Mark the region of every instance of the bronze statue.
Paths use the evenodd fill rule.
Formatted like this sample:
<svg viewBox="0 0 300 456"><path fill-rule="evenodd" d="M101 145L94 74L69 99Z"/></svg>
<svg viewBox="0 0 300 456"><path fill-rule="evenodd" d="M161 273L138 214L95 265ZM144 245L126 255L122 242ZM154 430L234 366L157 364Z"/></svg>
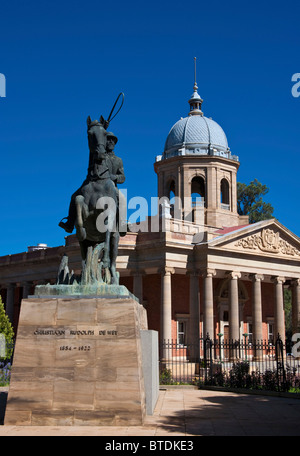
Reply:
<svg viewBox="0 0 300 456"><path fill-rule="evenodd" d="M118 98L107 121L101 116L100 120L91 121L90 115L87 119L87 128L89 151L89 160L87 177L78 190L72 195L67 218L62 220L58 225L71 234L76 227L76 235L80 244L83 267L81 279L82 284L101 282L112 284L119 284L119 279L116 269L116 262L120 233L125 236L127 229L127 223L119 215L119 207L123 202L122 195L117 188L117 184L125 182L125 177L122 160L114 154L114 147L118 140L112 132L107 132L110 117L118 100Z"/></svg>

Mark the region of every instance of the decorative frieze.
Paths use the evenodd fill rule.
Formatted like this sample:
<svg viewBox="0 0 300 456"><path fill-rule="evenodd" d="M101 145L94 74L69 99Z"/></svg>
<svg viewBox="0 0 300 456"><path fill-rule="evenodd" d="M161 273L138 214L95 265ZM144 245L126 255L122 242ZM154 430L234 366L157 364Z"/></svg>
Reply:
<svg viewBox="0 0 300 456"><path fill-rule="evenodd" d="M280 237L280 233L276 232L271 229L267 228L262 230L261 232L239 240L234 245L245 249L258 250L264 252L287 255L290 256L300 256L300 251L293 246L285 240Z"/></svg>

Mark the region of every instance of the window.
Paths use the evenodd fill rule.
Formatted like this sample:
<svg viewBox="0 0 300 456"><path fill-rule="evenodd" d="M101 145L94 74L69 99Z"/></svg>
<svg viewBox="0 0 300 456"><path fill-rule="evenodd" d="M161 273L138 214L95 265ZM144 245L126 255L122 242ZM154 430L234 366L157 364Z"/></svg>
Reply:
<svg viewBox="0 0 300 456"><path fill-rule="evenodd" d="M192 179L191 186L191 190L192 200L196 198L197 197L201 197L201 198L204 202L205 196L205 183L203 177L197 176L196 176Z"/></svg>
<svg viewBox="0 0 300 456"><path fill-rule="evenodd" d="M268 323L268 342L272 344L274 343L274 324L272 323Z"/></svg>
<svg viewBox="0 0 300 456"><path fill-rule="evenodd" d="M192 180L191 184L191 188L192 210L192 221L195 222L195 211L200 207L204 207L205 203L205 183L203 177L197 176L195 176Z"/></svg>
<svg viewBox="0 0 300 456"><path fill-rule="evenodd" d="M247 338L247 342L252 344L253 342L253 327L252 323L248 323L247 326L248 327L247 330L248 337Z"/></svg>
<svg viewBox="0 0 300 456"><path fill-rule="evenodd" d="M228 179L223 178L221 181L220 188L220 192L221 208L223 209L230 210L230 206L229 189L229 184L227 180Z"/></svg>
<svg viewBox="0 0 300 456"><path fill-rule="evenodd" d="M170 203L170 214L172 218L174 218L174 214L175 192L175 180L171 181L169 188L169 195L168 195Z"/></svg>
<svg viewBox="0 0 300 456"><path fill-rule="evenodd" d="M186 345L186 321L184 320L178 320L177 323L177 341L179 345Z"/></svg>

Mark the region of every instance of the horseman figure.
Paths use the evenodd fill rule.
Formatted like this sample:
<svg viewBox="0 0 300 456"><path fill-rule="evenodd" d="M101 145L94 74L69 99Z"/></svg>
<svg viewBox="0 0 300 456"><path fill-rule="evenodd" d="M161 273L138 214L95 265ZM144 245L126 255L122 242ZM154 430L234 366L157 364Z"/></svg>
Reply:
<svg viewBox="0 0 300 456"><path fill-rule="evenodd" d="M120 216L120 205L123 206L123 195L118 191L117 184L125 181L123 161L112 152L117 141L117 137L112 133L106 132L109 124L101 115L100 120L91 121L90 115L87 119L87 128L89 151L89 160L87 176L79 189L72 195L70 204L68 217L62 220L59 224L67 233L72 233L76 227L76 235L80 245L83 264L83 268L81 280L81 284L100 282L105 282L109 284L119 284L119 279L116 269L116 262L120 233L125 236L127 229L127 223Z"/></svg>

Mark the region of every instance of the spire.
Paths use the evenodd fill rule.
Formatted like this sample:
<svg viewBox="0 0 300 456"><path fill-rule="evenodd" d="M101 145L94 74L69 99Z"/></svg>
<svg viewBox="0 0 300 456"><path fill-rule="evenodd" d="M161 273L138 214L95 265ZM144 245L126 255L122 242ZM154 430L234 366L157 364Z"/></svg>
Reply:
<svg viewBox="0 0 300 456"><path fill-rule="evenodd" d="M194 87L194 91L190 99L189 98L190 110L189 115L203 115L203 113L201 110L201 106L203 101L197 91L198 89L197 83L196 80L196 57L194 57L194 72L195 78Z"/></svg>

